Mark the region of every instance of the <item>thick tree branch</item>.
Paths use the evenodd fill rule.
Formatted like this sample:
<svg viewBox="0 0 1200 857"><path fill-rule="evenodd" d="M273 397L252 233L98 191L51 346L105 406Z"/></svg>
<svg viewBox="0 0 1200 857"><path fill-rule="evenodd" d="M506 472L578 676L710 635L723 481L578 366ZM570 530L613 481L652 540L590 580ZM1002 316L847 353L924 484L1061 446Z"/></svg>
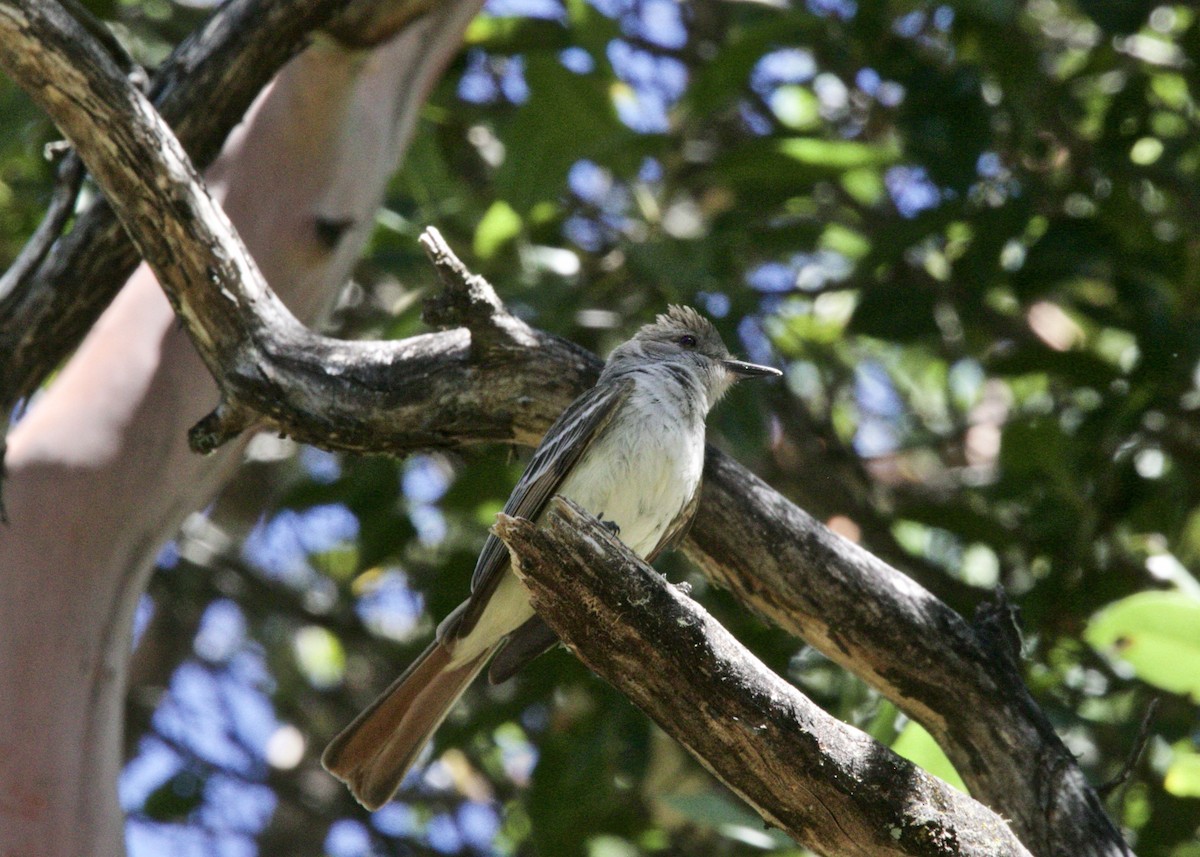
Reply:
<svg viewBox="0 0 1200 857"><path fill-rule="evenodd" d="M416 18L432 10L437 4L437 0L348 0L344 8L325 25L324 30L347 47L359 49L375 47L393 36Z"/></svg>
<svg viewBox="0 0 1200 857"><path fill-rule="evenodd" d="M982 618L977 630L906 576L854 544L833 533L724 454L710 448L702 504L684 551L712 578L769 621L797 635L871 684L929 730L949 756L973 794L1006 817L1033 854L1126 855L1131 853L1075 761L1025 687L1013 657L991 619Z"/></svg>
<svg viewBox="0 0 1200 857"><path fill-rule="evenodd" d="M225 395L225 406L198 439L202 447L218 443L259 412L296 438L336 449L397 450L489 440L533 442L558 412L596 376L597 358L506 317L480 323L480 307L499 305L485 294L469 298L461 315L475 330L453 330L394 343L343 343L316 336L299 325L272 294L163 123L102 53L79 54L91 43L61 11L36 0L0 1L0 62L38 100L73 141L156 271ZM872 684L928 728L945 748L975 795L1005 817L1034 854L1125 855L1130 853L1076 764L1026 690L1012 659L933 596L881 561L834 535L725 456L713 453L708 463L704 500L687 550L712 579L729 588L766 618L801 636ZM474 337L490 344L482 361Z"/></svg>
<svg viewBox="0 0 1200 857"><path fill-rule="evenodd" d="M290 58L307 44L312 31L328 23L344 41L375 43L425 10L427 2L412 0L230 0L165 60L153 79L149 97L199 167L207 165L263 87ZM96 201L80 218L36 276L25 276L20 287L0 290L0 354L0 412L7 413L20 397L29 395L79 342L133 271L140 258L105 199Z"/></svg>
<svg viewBox="0 0 1200 857"><path fill-rule="evenodd" d="M543 425L553 405L518 393L511 366L494 359L469 370L495 390L511 392L510 404L480 424L473 408L466 423L454 417L461 379L469 364L472 336L463 329L396 342L348 343L319 336L301 326L268 287L219 206L212 200L165 123L76 22L51 3L34 1L26 3L0 3L0 63L47 110L78 149L162 283L224 394L224 404L193 433L197 448L212 449L247 426L258 413L269 417L301 441L347 449L439 447L477 439L532 441L536 436L521 426ZM528 346L555 353L559 360L544 362L546 389L568 398L591 377L595 359L553 337L534 333L509 317L503 324L510 335L522 337L521 362L526 363ZM428 409L431 395L445 407Z"/></svg>
<svg viewBox="0 0 1200 857"><path fill-rule="evenodd" d="M539 612L580 659L638 705L723 782L749 802L770 825L777 826L801 844L827 855L1029 855L1002 820L987 808L896 755L861 732L836 720L767 668L703 610L636 557L583 510L562 498L554 499L543 525L501 515L494 529L510 548L517 574L524 581Z"/></svg>

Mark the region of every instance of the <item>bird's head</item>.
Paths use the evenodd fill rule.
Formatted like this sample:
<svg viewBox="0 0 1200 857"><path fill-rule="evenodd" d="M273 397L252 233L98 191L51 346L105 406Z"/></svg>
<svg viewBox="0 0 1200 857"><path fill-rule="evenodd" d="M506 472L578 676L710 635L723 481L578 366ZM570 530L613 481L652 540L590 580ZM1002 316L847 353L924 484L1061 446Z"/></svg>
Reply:
<svg viewBox="0 0 1200 857"><path fill-rule="evenodd" d="M643 326L631 340L618 347L609 358L609 366L628 368L649 363L681 367L692 374L706 392L710 408L734 382L743 378L780 376L779 369L740 361L733 358L713 324L691 307L672 305L653 322Z"/></svg>

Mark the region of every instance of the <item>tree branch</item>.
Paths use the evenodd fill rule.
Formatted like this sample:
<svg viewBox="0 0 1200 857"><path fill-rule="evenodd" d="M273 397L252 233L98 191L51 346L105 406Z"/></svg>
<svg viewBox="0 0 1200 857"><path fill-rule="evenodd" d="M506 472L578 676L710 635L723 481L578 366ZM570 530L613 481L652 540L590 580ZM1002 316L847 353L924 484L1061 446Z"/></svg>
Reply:
<svg viewBox="0 0 1200 857"><path fill-rule="evenodd" d="M372 48L389 39L415 19L437 7L437 0L347 0L343 9L327 23L323 30L349 48L360 49Z"/></svg>
<svg viewBox="0 0 1200 857"><path fill-rule="evenodd" d="M490 284L481 276L473 275L455 254L436 229L430 227L421 235L420 240L443 285L443 291L426 301L423 310L423 321L435 327L464 326L472 331L472 356L479 362L504 357L502 352L533 347L536 342L531 328L509 313Z"/></svg>
<svg viewBox="0 0 1200 857"><path fill-rule="evenodd" d="M0 0L0 63L37 99L73 142L156 272L224 393L225 405L195 437L202 448L221 442L258 412L298 439L330 448L395 451L489 440L532 443L570 400L593 381L600 361L561 340L521 327L528 346L491 348L485 361L472 360L476 335L497 344L508 320L480 323L478 308L493 301L485 294L467 303L474 330L453 330L393 343L347 343L316 336L297 323L268 288L160 117L68 16L44 0ZM800 636L872 684L929 729L946 751L975 795L1008 819L1034 854L1123 855L1131 854L1072 757L1027 691L1011 659L997 655L962 618L896 570L830 532L724 455L713 452L708 460L703 501L687 550L706 573L772 622Z"/></svg>
<svg viewBox="0 0 1200 857"><path fill-rule="evenodd" d="M158 277L223 392L223 405L193 431L194 446L207 451L227 440L261 414L299 440L328 447L357 450L444 447L482 439L530 442L553 415L553 404L523 395L524 385L514 382L512 359L538 372L529 358L529 347L556 357L539 372L548 390L568 400L595 375L595 358L555 338L530 331L509 317L488 322L522 338L523 349L507 349L511 361L493 360L472 369L498 393L509 392L509 404L479 424L475 401L457 389L470 358L471 335L462 329L395 342L349 343L316 335L299 324L268 287L221 208L212 200L165 123L76 22L50 2L0 2L0 63L42 105L73 142ZM471 415L464 423L456 418L456 401L462 401ZM432 400L444 406L435 412L428 407Z"/></svg>
<svg viewBox="0 0 1200 857"><path fill-rule="evenodd" d="M54 242L61 234L74 209L84 176L83 165L74 152L68 151L63 155L56 172L55 184L44 218L12 263L0 278L0 322L4 314L4 308L10 297L28 289L32 277L42 263Z"/></svg>
<svg viewBox="0 0 1200 857"><path fill-rule="evenodd" d="M773 826L777 826L801 844L826 855L1029 855L1003 821L989 809L901 758L856 729L828 715L787 682L770 671L700 607L636 557L579 506L556 497L542 525L501 514L494 528L514 557L514 568L529 590L536 609L582 661L626 695Z"/></svg>
<svg viewBox="0 0 1200 857"><path fill-rule="evenodd" d="M173 51L154 76L149 96L198 166L207 166L262 88L291 57L306 45L313 30L328 23L344 41L375 43L425 10L429 3L418 0L229 0L198 30ZM30 394L77 345L135 268L140 258L106 200L99 200L84 213L36 276L24 276L22 286L0 290L0 350L0 412L7 413L19 398Z"/></svg>
<svg viewBox="0 0 1200 857"><path fill-rule="evenodd" d="M772 623L800 637L872 685L930 731L949 757L973 794L1003 815L1034 854L1129 855L1130 851L1070 753L1025 687L1013 657L1002 648L1000 632L986 633L986 620L977 629L909 578L851 542L837 536L728 457L710 447L700 510L683 549L708 576Z"/></svg>

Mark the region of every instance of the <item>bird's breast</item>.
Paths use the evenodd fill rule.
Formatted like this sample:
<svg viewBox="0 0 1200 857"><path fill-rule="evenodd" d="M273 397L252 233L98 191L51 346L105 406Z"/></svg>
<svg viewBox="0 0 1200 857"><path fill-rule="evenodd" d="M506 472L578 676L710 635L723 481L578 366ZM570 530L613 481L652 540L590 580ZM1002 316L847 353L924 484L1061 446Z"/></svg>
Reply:
<svg viewBox="0 0 1200 857"><path fill-rule="evenodd" d="M641 557L647 555L658 545L667 529L691 499L699 484L703 468L704 446L704 419L653 400L639 403L634 396L563 481L559 492L602 519L617 524L620 539Z"/></svg>

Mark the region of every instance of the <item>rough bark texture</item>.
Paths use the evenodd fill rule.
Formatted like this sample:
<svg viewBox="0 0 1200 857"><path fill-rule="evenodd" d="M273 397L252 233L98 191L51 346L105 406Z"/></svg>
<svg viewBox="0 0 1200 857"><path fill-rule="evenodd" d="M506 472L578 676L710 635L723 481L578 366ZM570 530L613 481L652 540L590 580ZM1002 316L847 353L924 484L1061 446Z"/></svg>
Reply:
<svg viewBox="0 0 1200 857"><path fill-rule="evenodd" d="M1027 846L1037 855L1126 855L1131 853L1069 752L1021 680L1010 647L1012 637L996 633L997 623L989 620L980 632L910 579L861 548L835 534L722 453L710 448L702 503L684 550L709 576L771 622L799 636L873 685L929 730L949 756L973 794L1007 818Z"/></svg>
<svg viewBox="0 0 1200 857"><path fill-rule="evenodd" d="M220 211L197 182L181 152L155 115L110 66L65 60L79 36L49 38L35 29L57 23L42 4L2 2L0 6L0 63L41 102L77 146L160 272L200 350L224 387L227 407L206 425L213 443L229 436L261 410L287 432L331 447L397 449L489 439L532 441L574 394L590 382L598 362L557 341L523 328L469 282L464 293L473 332L450 331L396 343L337 344L306 332L271 294ZM707 572L765 616L797 633L886 692L941 740L977 797L1009 820L1031 852L1040 855L1129 854L1075 763L1018 680L1002 634L981 634L914 583L865 552L836 537L724 456L712 455L701 512L688 550ZM120 711L107 687L123 680L128 621L148 555L183 507L181 494L145 527L122 535L121 554L106 555L100 591L75 591L78 619L92 628L95 603L110 605L94 638L81 633L74 674L52 640L38 656L20 658L64 682L63 693L84 674L93 697L77 700L110 726ZM31 521L21 510L39 508L28 493L55 437L32 429L13 438L15 526L43 526L50 545L60 528L55 520ZM63 617L43 603L46 616L0 616L0 629L19 641ZM10 584L0 604L42 603L37 579L28 575ZM50 734L67 748L89 745L94 721L85 718ZM47 812L44 790L5 796L0 811ZM104 448L98 456L144 455L170 442L170 433L153 432L141 439L146 448ZM98 398L80 368L63 374L64 395ZM313 241L313 217L333 196L312 193L303 209L306 239ZM60 442L69 422L54 420L48 404L19 426L56 424ZM149 312L156 326L169 327L169 312L136 302L125 313ZM132 420L143 400L131 395L129 410L111 418ZM38 674L14 676L17 686L37 688ZM110 764L91 769L101 783L116 773ZM298 288L284 264L278 283ZM159 359L150 346L130 359ZM18 711L33 732L39 728L28 712ZM295 211L275 198L273 211ZM237 218L238 201L226 207Z"/></svg>
<svg viewBox="0 0 1200 857"><path fill-rule="evenodd" d="M1029 855L1000 817L979 803L899 757L863 733L833 718L761 663L706 612L641 561L579 507L557 497L542 525L501 515L494 529L514 556L514 568L529 589L534 606L578 657L633 701L762 816L804 846L831 857Z"/></svg>
<svg viewBox="0 0 1200 857"><path fill-rule="evenodd" d="M84 62L72 61L69 43L83 44L84 33L62 10L44 7L45 20L30 16L0 53L0 60L20 79L45 81L30 92L56 119L107 194L186 326L202 358L223 387L223 403L193 434L193 445L209 452L263 416L284 425L297 440L346 449L375 449L386 434L404 433L403 447L442 447L481 436L477 419L463 425L454 416L455 391L436 381L463 372L465 357L485 351L491 359L475 361L500 387L506 386L503 352L547 346L551 343L493 305L484 309L491 326L478 325L473 343L463 330L398 342L351 343L320 336L303 326L272 292L225 213L203 186L169 129L143 97L129 85L106 55L94 49ZM449 409L410 411L404 399L415 391L444 393ZM510 439L514 435L512 414L502 411L490 416L491 439ZM547 373L544 380L563 390L572 390L586 362L577 358L575 373ZM395 385L401 363L410 386ZM517 400L516 407L538 407L537 399ZM60 38L59 50L44 50Z"/></svg>
<svg viewBox="0 0 1200 857"><path fill-rule="evenodd" d="M230 130L244 117L249 106L279 69L307 43L313 30L326 24L342 38L360 45L380 43L421 12L428 3L399 0L389 3L359 0L229 0L208 22L182 43L160 67L151 83L149 97L198 167L206 167L217 154ZM19 397L28 395L77 345L134 270L140 258L106 200L99 199L79 217L73 231L61 241L42 270L11 296L0 292L0 353L8 355L0 365L0 412L7 413Z"/></svg>

